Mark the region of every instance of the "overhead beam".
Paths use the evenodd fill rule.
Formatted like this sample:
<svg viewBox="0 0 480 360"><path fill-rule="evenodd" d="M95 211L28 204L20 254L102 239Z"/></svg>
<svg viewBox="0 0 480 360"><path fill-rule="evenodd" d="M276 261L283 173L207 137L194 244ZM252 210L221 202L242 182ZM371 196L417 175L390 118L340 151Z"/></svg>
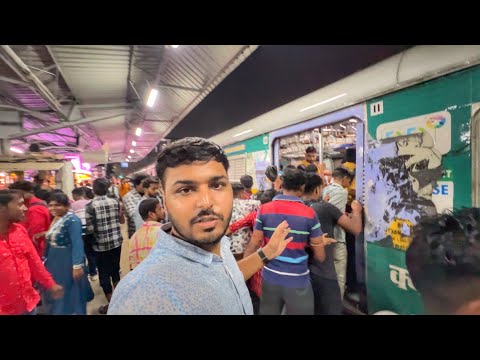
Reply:
<svg viewBox="0 0 480 360"><path fill-rule="evenodd" d="M46 67L42 69L36 68L32 66L29 66L32 68L37 70L36 75L39 76L46 73L52 76L56 76L56 74L51 73L50 70L52 70L58 66L56 64L52 64L52 65Z"/></svg>
<svg viewBox="0 0 480 360"><path fill-rule="evenodd" d="M75 121L68 122L64 122L57 124L38 129L33 130L22 133L13 134L9 136L9 139L14 139L36 134L48 132L64 128L71 128L77 126L99 121L105 120L121 116L127 115L131 110L125 110L127 111L122 111L114 114L108 115L97 116L89 117Z"/></svg>
<svg viewBox="0 0 480 360"><path fill-rule="evenodd" d="M145 119L142 121L149 122L156 122L167 123L171 123L172 121L173 120L161 119Z"/></svg>
<svg viewBox="0 0 480 360"><path fill-rule="evenodd" d="M132 108L133 106L132 104L128 103L105 103L101 104L80 104L76 107L80 110L85 110L96 109L94 110L103 109L101 110L108 109L121 109Z"/></svg>
<svg viewBox="0 0 480 360"><path fill-rule="evenodd" d="M21 112L27 113L33 117L44 121L51 122L51 119L49 115L44 113L25 108L23 107L11 105L0 104L0 109L4 109L15 110Z"/></svg>
<svg viewBox="0 0 480 360"><path fill-rule="evenodd" d="M16 85L19 85L30 88L30 89L34 89L32 85L31 84L27 82L14 79L2 76L0 76L0 81L2 81L12 83Z"/></svg>
<svg viewBox="0 0 480 360"><path fill-rule="evenodd" d="M0 45L2 49L8 58L10 58L17 67L34 86L41 97L48 103L51 108L64 118L61 108L60 104L55 97L50 91L35 75L30 69L12 49L7 45Z"/></svg>
<svg viewBox="0 0 480 360"><path fill-rule="evenodd" d="M176 85L160 83L161 84L154 85L154 87L164 88L173 89L183 90L187 91L200 92L202 91L202 89L187 87Z"/></svg>

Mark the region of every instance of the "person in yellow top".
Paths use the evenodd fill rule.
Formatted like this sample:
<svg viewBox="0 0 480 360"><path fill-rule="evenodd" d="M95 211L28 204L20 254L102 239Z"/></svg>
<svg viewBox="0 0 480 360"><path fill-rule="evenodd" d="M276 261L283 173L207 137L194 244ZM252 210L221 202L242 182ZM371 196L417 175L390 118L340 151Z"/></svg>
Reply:
<svg viewBox="0 0 480 360"><path fill-rule="evenodd" d="M318 163L320 162L317 161L318 153L315 147L314 146L310 146L306 148L305 159L300 163L306 168L310 165L314 164L317 168L317 171L320 177L324 180L324 175L329 175L326 172L326 167L324 163L322 162Z"/></svg>
<svg viewBox="0 0 480 360"><path fill-rule="evenodd" d="M139 206L139 212L144 222L140 228L133 235L129 240L129 257L130 269L132 270L141 263L148 254L157 241L162 224L160 223L165 217L165 212L158 199L159 198L150 198L142 201Z"/></svg>
<svg viewBox="0 0 480 360"><path fill-rule="evenodd" d="M350 149L346 149L346 153L344 158L343 160L342 167L346 168L349 172L351 172L354 176L349 186L345 188L348 192L348 204L351 204L352 201L355 200L356 194L356 179L355 175L356 165L356 149L354 148L348 148Z"/></svg>
<svg viewBox="0 0 480 360"><path fill-rule="evenodd" d="M125 178L121 180L121 184L119 185L119 189L120 197L123 198L131 189L130 180L126 178Z"/></svg>

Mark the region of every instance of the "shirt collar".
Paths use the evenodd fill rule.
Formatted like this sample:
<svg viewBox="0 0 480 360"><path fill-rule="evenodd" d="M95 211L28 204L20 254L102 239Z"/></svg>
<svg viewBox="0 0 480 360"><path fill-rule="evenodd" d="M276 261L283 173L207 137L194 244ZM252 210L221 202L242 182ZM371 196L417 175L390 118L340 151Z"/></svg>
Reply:
<svg viewBox="0 0 480 360"><path fill-rule="evenodd" d="M148 227L155 226L161 226L162 224L158 223L160 222L152 221L146 221L141 225L144 226Z"/></svg>
<svg viewBox="0 0 480 360"><path fill-rule="evenodd" d="M303 203L303 201L301 198L294 196L287 195L281 194L277 194L273 199L273 201L280 200L298 202Z"/></svg>
<svg viewBox="0 0 480 360"><path fill-rule="evenodd" d="M192 261L208 266L214 261L222 261L222 258L212 253L202 249L201 248L175 237L170 234L172 227L172 223L167 223L162 225L158 240L154 246L154 248L166 248L179 255ZM221 241L222 245L226 241L224 236Z"/></svg>

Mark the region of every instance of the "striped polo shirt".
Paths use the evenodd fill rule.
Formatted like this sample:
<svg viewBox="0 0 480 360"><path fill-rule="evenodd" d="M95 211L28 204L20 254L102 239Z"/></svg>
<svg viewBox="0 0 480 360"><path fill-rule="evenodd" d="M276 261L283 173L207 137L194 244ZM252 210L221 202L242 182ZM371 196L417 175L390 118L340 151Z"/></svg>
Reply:
<svg viewBox="0 0 480 360"><path fill-rule="evenodd" d="M288 222L291 231L288 237L293 236L293 240L287 246L281 255L269 262L264 268L262 273L263 281L277 285L292 288L303 288L308 286L310 282L308 264L308 255L305 250L308 241L312 238L318 237L322 235L318 218L315 212L311 207L304 205L303 201L298 197L285 195L280 194L274 197L273 201L262 205L258 213L255 225L255 229L263 232L264 236L264 243L267 243L278 225L285 220Z"/></svg>

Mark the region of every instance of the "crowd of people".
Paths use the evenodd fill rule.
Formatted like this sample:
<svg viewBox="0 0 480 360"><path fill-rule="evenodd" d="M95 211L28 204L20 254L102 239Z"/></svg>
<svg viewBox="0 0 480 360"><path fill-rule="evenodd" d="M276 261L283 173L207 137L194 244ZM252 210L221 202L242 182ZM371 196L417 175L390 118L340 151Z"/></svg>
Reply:
<svg viewBox="0 0 480 360"><path fill-rule="evenodd" d="M168 145L159 155L156 166L157 177L140 174L117 185L110 179L100 178L76 188L68 195L57 189L45 189L27 181L18 181L0 194L0 314L19 315L41 313L55 315L86 315L86 304L94 298L91 282L99 281L107 302L97 310L102 314L213 314L308 315L341 314L346 282L347 256L346 233L357 235L362 231L362 206L354 198L354 159L329 172L317 162L312 149L307 149L305 162L298 167L288 166L280 171L272 166L266 173L273 189L257 192L253 188L253 177L246 175L232 184L228 178L229 161L220 146L201 138L186 138ZM407 252L407 263L413 283L423 296L427 313L480 313L478 241L480 237L480 209L465 209L458 212L421 220L415 229L412 244ZM128 228L128 255L130 272L121 279L120 262L123 240L122 223Z"/></svg>

